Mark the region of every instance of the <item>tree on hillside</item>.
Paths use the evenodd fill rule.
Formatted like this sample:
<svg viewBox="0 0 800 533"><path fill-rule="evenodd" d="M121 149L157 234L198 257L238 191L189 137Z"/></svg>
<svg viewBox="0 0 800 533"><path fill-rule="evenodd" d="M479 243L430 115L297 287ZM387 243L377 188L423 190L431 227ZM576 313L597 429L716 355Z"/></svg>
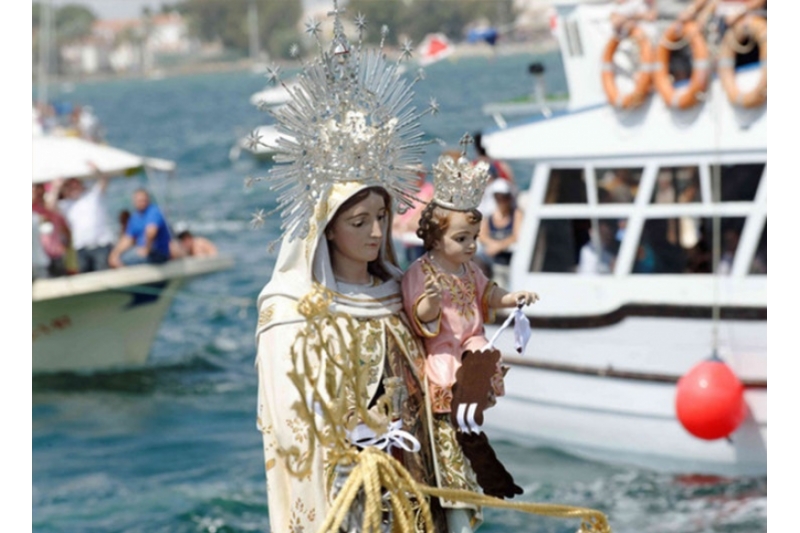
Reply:
<svg viewBox="0 0 800 533"><path fill-rule="evenodd" d="M471 21L482 19L486 19L491 24L495 26L499 26L512 23L516 17L516 13L513 0L463 0L464 8L471 16Z"/></svg>
<svg viewBox="0 0 800 533"><path fill-rule="evenodd" d="M42 7L39 2L34 2L32 5L32 26L34 29L38 29L41 23L42 16L41 13Z"/></svg>
<svg viewBox="0 0 800 533"><path fill-rule="evenodd" d="M71 4L58 7L53 7L54 27L55 37L59 43L66 43L71 42L91 34L92 26L97 18L93 11L83 5ZM43 19L43 5L39 2L32 3L32 29L38 31Z"/></svg>
<svg viewBox="0 0 800 533"><path fill-rule="evenodd" d="M485 20L494 25L501 25L510 23L514 18L513 0L412 0L408 7L405 20L404 29L415 42L420 42L427 33L441 32L454 40L461 40L464 36L465 27L470 23L480 20Z"/></svg>
<svg viewBox="0 0 800 533"><path fill-rule="evenodd" d="M97 17L94 12L82 5L70 4L59 7L52 6L53 35L51 37L49 59L50 70L54 72L61 69L61 59L58 51L61 46L91 35L93 25ZM34 64L39 62L39 40L41 33L45 29L40 27L43 21L43 6L39 1L32 4L32 27L35 37L32 44Z"/></svg>
<svg viewBox="0 0 800 533"><path fill-rule="evenodd" d="M181 14L187 17L191 34L203 41L213 41L219 39L225 47L241 51L245 53L249 50L249 42L247 18L248 0L188 0L176 6ZM271 55L287 57L292 43L300 43L300 35L296 28L302 13L301 0L253 0L256 5L258 16L259 40Z"/></svg>
<svg viewBox="0 0 800 533"><path fill-rule="evenodd" d="M451 39L460 40L462 36L463 28L471 19L462 2L443 0L414 0L409 7L405 29L414 42L419 43L427 33L441 32Z"/></svg>
<svg viewBox="0 0 800 533"><path fill-rule="evenodd" d="M59 44L70 43L90 35L96 18L95 14L88 8L82 5L72 4L59 7L55 13L55 22L57 41Z"/></svg>

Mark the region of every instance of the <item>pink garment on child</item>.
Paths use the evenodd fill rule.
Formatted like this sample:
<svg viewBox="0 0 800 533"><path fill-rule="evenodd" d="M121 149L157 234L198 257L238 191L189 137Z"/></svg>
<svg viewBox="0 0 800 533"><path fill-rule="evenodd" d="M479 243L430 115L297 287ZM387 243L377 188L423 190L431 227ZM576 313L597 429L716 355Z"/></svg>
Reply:
<svg viewBox="0 0 800 533"><path fill-rule="evenodd" d="M460 368L462 353L468 350L481 350L487 343L483 325L488 315L487 296L493 284L474 263L467 263L464 274L460 276L444 272L432 263L427 253L414 262L403 276L402 284L404 307L415 332L423 338L427 354L425 368L428 379L433 411L437 413L449 413L452 396L451 386L455 383L456 371ZM416 311L418 302L424 293L426 273L439 273L442 285L442 311L439 318L433 322L424 324L418 321Z"/></svg>

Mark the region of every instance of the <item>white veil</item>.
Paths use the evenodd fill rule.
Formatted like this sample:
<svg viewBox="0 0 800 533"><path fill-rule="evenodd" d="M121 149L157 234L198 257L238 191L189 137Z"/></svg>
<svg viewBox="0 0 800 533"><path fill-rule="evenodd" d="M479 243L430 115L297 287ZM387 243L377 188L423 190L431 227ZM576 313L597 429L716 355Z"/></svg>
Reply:
<svg viewBox="0 0 800 533"><path fill-rule="evenodd" d="M330 290L334 297L332 311L341 311L355 317L377 317L395 314L403 308L399 283L402 273L396 262L389 232L391 225L389 220L378 260L391 278L378 285L364 289L363 294L356 295L350 294L345 295L340 292L332 270L329 252L324 230L339 208L350 198L362 190L374 185L361 182L345 182L333 185L328 196L320 201L313 220L309 221L310 229L306 238L289 239L284 237L271 279L261 291L258 298L258 307L260 315L256 336L272 326L306 320L296 309L297 302L318 284Z"/></svg>

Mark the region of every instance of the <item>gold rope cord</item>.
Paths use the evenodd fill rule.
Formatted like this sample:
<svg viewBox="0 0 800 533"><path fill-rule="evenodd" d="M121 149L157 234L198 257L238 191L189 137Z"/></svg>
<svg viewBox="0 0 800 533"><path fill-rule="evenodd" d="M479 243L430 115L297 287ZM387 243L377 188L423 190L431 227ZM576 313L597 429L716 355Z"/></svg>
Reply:
<svg viewBox="0 0 800 533"><path fill-rule="evenodd" d="M434 488L414 481L402 465L389 454L374 448L367 448L359 453L349 452L349 459L357 463L344 486L336 498L319 533L336 533L355 500L361 489L366 493L362 532L379 532L384 509L381 500L381 488L391 488L391 501L394 521L392 530L400 532L414 531L414 518L413 511L415 504L410 495L418 502L423 520L423 531L434 533L429 506L424 495L486 507L510 509L553 518L577 518L582 520L578 533L612 533L605 514L596 510L566 505L525 502L512 502L466 490Z"/></svg>
<svg viewBox="0 0 800 533"><path fill-rule="evenodd" d="M612 531L604 513L593 509L557 504L547 504L528 502L512 502L478 493L459 489L443 489L424 486L420 486L420 491L430 496L488 507L510 509L528 513L556 518L579 518L583 520L577 533L611 533Z"/></svg>
<svg viewBox="0 0 800 533"><path fill-rule="evenodd" d="M364 491L364 512L362 528L363 532L381 531L381 523L385 509L382 500L382 489L391 489L392 531L409 532L415 531L417 520L414 511L419 508L424 532L434 532L432 516L423 491L424 486L415 482L402 464L387 453L371 446L360 452L348 451L349 460L355 461L357 465L350 474L344 486L337 496L319 532L336 533L356 499L360 491Z"/></svg>
<svg viewBox="0 0 800 533"><path fill-rule="evenodd" d="M344 314L331 312L332 294L325 287L317 286L298 303L298 310L306 319L306 327L299 332L290 350L294 368L287 375L299 393L299 399L291 407L307 426L305 443L309 447L304 451L297 446L278 450L292 475L301 478L310 474L315 454L327 449L327 459L332 465L353 467L328 512L320 533L337 533L357 499L363 507L362 532L379 532L387 509L383 498L387 491L393 532L402 533L413 531L435 532L427 496L482 506L511 509L550 517L582 519L579 533L611 533L605 514L595 510L564 505L510 502L468 490L435 488L416 482L402 464L384 451L371 446L359 451L348 442L347 434L361 421L378 435L384 434L392 419L392 399L389 393L382 395L375 408L368 409L368 398L359 392L367 390L371 368L359 355L359 322Z"/></svg>

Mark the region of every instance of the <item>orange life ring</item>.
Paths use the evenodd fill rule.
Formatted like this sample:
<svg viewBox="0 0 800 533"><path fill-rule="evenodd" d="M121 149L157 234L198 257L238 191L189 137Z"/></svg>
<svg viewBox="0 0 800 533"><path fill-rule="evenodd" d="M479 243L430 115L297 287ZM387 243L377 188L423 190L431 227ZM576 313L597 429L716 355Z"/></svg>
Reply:
<svg viewBox="0 0 800 533"><path fill-rule="evenodd" d="M762 17L746 16L726 31L720 48L718 66L718 76L730 102L735 105L747 108L757 107L765 103L767 88L767 21ZM747 92L740 91L736 85L735 72L735 60L736 54L732 40L738 41L746 36L755 39L759 47L759 58L761 65L761 77L756 87Z"/></svg>
<svg viewBox="0 0 800 533"><path fill-rule="evenodd" d="M628 109L637 107L642 104L650 90L652 78L651 67L653 56L652 46L648 37L640 27L636 26L628 35L637 42L639 49L640 66L635 77L635 87L630 93L622 94L618 90L615 79L613 67L613 57L623 38L617 35L613 36L606 46L603 54L602 77L603 87L609 103L614 106L621 109Z"/></svg>
<svg viewBox="0 0 800 533"><path fill-rule="evenodd" d="M710 64L708 47L696 22L690 21L684 23L676 22L667 28L661 38L656 53L657 68L653 78L657 90L668 107L683 109L687 109L696 105L699 101L698 96L706 90L708 85ZM676 90L671 80L669 71L670 55L671 51L675 49L675 44L681 41L685 36L692 52L692 73L687 88L681 91Z"/></svg>

